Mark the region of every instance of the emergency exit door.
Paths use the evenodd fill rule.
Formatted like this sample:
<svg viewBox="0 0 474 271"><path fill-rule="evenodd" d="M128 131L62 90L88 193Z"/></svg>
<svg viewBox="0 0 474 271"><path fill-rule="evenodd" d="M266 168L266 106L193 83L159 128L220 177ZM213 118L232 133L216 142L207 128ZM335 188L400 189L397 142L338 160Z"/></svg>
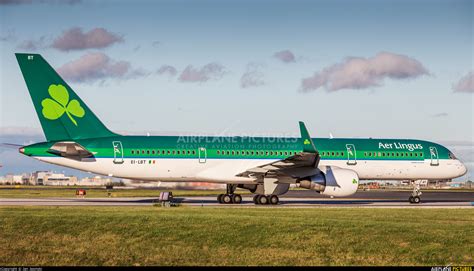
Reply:
<svg viewBox="0 0 474 271"><path fill-rule="evenodd" d="M347 165L355 165L357 164L356 155L356 150L354 144L346 144L347 154L348 159L347 161Z"/></svg>
<svg viewBox="0 0 474 271"><path fill-rule="evenodd" d="M198 149L198 153L199 163L206 163L207 156L207 152L205 147L199 147Z"/></svg>

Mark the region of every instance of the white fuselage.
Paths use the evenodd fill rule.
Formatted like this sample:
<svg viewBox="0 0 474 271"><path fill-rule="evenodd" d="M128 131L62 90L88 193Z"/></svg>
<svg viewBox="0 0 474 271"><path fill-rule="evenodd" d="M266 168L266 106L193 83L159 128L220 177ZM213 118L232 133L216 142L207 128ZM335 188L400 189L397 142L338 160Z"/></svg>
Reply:
<svg viewBox="0 0 474 271"><path fill-rule="evenodd" d="M98 174L121 178L150 181L188 182L192 181L226 183L251 183L255 179L235 176L249 169L264 165L279 160L277 159L207 159L203 160L195 159L181 159L177 158L169 159L123 159L123 163L115 163L113 158L98 158L93 161L83 162L71 159L59 157L34 157L38 160ZM465 167L458 159L440 159L438 165L432 165L429 159L414 161L390 161L358 160L355 165L348 164L346 160L334 160L324 159L320 161L319 167L332 166L354 170L361 180L407 180L430 179L450 179L461 176L467 171Z"/></svg>

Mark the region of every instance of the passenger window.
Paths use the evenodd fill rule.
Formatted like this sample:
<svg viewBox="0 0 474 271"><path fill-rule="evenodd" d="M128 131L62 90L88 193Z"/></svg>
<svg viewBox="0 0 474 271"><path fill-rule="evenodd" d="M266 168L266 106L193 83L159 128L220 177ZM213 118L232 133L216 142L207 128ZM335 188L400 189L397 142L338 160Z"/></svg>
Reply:
<svg viewBox="0 0 474 271"><path fill-rule="evenodd" d="M235 153L236 152L232 151L232 155L235 155Z"/></svg>
<svg viewBox="0 0 474 271"><path fill-rule="evenodd" d="M218 156L220 153L220 151L218 149L217 152Z"/></svg>
<svg viewBox="0 0 474 271"><path fill-rule="evenodd" d="M177 152L178 156L180 153L179 149Z"/></svg>
<svg viewBox="0 0 474 271"><path fill-rule="evenodd" d="M192 154L195 155L196 153L195 149L194 151L193 149Z"/></svg>

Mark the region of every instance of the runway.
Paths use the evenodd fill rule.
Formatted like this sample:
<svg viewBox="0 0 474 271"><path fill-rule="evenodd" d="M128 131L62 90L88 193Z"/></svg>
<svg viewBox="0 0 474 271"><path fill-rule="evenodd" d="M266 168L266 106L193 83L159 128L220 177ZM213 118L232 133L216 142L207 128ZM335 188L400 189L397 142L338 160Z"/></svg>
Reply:
<svg viewBox="0 0 474 271"><path fill-rule="evenodd" d="M472 208L474 205L474 192L442 191L444 192L432 191L423 192L421 204L410 204L407 199L409 195L410 191L361 191L349 198L330 198L324 197L311 191L300 191L292 191L280 197L280 204L276 205L255 205L252 201L252 195L243 195L243 200L242 204L218 204L215 196L202 196L176 197L175 202L183 206L215 207L234 208L232 207L265 208L314 207L334 207L389 208ZM0 206L150 206L156 203L157 198L147 197L113 198L77 198L0 198Z"/></svg>

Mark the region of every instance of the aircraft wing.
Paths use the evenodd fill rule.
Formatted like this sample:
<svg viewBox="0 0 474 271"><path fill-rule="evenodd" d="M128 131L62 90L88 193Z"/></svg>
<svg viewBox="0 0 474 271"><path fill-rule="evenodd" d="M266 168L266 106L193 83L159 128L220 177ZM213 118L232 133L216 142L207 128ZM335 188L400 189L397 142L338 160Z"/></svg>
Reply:
<svg viewBox="0 0 474 271"><path fill-rule="evenodd" d="M293 182L295 178L299 178L317 174L319 171L318 167L320 159L320 156L303 122L299 122L300 128L302 147L302 152L300 152L295 155L267 164L257 167L249 169L237 175L237 176L254 178L261 181L264 177L274 177L278 178L280 183Z"/></svg>

